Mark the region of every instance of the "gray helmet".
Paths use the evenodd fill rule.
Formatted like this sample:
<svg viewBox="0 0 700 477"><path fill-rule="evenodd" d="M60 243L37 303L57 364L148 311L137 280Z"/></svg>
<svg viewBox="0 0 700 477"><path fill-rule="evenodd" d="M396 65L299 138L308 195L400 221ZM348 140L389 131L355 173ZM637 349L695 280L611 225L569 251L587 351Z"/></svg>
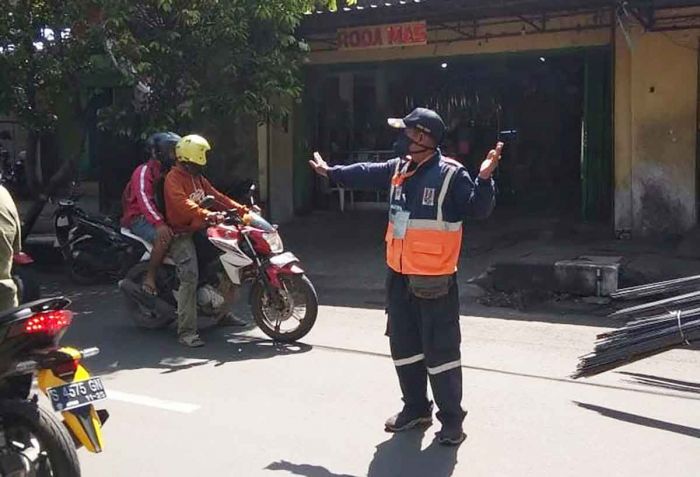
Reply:
<svg viewBox="0 0 700 477"><path fill-rule="evenodd" d="M179 140L181 139L180 136L173 132L159 132L148 137L145 144L147 157L150 157L153 152L158 161L167 166L172 166L175 147Z"/></svg>

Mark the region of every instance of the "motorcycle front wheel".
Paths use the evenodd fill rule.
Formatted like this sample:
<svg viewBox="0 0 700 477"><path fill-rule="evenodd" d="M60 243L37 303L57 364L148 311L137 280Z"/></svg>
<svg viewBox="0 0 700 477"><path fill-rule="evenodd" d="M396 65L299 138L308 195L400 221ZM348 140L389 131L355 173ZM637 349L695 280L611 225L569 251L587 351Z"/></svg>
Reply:
<svg viewBox="0 0 700 477"><path fill-rule="evenodd" d="M8 451L24 461L29 462L33 471L30 475L35 475L39 477L80 477L80 467L74 443L67 429L56 418L52 413L40 407L36 403L29 401L0 401L0 407L1 427L0 431L4 435L7 447L2 451Z"/></svg>
<svg viewBox="0 0 700 477"><path fill-rule="evenodd" d="M275 341L285 343L295 342L307 335L314 325L317 317L318 309L318 300L316 292L310 280L304 275L285 275L280 277L282 288L274 291L279 294L278 300L272 300L264 284L257 280L251 291L251 304L253 317L257 325L264 333Z"/></svg>

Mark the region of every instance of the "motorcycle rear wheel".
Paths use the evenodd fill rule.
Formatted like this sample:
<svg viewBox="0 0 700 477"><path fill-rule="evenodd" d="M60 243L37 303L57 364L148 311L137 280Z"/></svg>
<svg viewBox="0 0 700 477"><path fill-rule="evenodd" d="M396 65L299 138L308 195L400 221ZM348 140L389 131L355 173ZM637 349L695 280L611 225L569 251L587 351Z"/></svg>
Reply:
<svg viewBox="0 0 700 477"><path fill-rule="evenodd" d="M85 286L92 285L99 281L99 277L96 277L94 272L88 270L81 266L73 260L69 260L66 264L66 268L69 276L74 283L81 286Z"/></svg>
<svg viewBox="0 0 700 477"><path fill-rule="evenodd" d="M128 295L126 297L127 306L130 312L130 316L137 326L148 329L161 329L170 325L175 319L175 315L170 313L159 313L155 310L149 309ZM140 286L147 272L148 268L148 263L140 263L131 268L124 279L129 280Z"/></svg>
<svg viewBox="0 0 700 477"><path fill-rule="evenodd" d="M290 311L275 309L272 304L268 293L264 285L259 281L255 283L251 292L251 304L253 317L258 327L268 336L275 341L285 343L290 343L298 341L308 334L314 325L317 317L318 309L318 298L312 283L305 275L287 275L279 277L286 289L287 296L283 296L286 304L290 296L294 309ZM294 329L287 331L282 331L281 324L294 319L299 323ZM303 306L303 316L299 317L294 313L297 307L293 305L299 305L299 312Z"/></svg>
<svg viewBox="0 0 700 477"><path fill-rule="evenodd" d="M40 407L36 403L29 401L7 401L0 401L0 415L2 419L2 430L9 442L15 441L34 448L38 443L41 462L35 474L39 477L80 477L81 473L75 445L68 431L64 426L51 412ZM26 449L16 449L16 453L21 451Z"/></svg>

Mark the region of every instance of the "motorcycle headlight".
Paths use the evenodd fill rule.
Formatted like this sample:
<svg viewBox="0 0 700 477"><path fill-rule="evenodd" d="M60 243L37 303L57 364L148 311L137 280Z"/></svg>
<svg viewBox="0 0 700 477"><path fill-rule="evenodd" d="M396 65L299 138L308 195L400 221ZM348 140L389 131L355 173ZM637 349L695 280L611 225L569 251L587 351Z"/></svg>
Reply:
<svg viewBox="0 0 700 477"><path fill-rule="evenodd" d="M263 237L270 247L272 253L278 254L283 252L283 243L281 238L278 232L267 233L263 234Z"/></svg>

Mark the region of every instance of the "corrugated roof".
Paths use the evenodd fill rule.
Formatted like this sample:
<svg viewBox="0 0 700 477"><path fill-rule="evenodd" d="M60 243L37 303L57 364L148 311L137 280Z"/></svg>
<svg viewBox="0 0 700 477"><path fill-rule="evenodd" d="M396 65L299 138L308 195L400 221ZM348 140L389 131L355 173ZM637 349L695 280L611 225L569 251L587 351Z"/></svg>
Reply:
<svg viewBox="0 0 700 477"><path fill-rule="evenodd" d="M339 9L335 12L320 9L307 15L301 25L301 33L315 33L328 32L341 27L408 21L419 19L438 22L472 20L505 16L525 16L568 11L591 10L617 7L623 3L619 0L359 0L353 6L346 6L344 2L338 0ZM627 8L654 9L700 5L700 0L628 0L624 2Z"/></svg>
<svg viewBox="0 0 700 477"><path fill-rule="evenodd" d="M427 20L435 19L440 21L473 19L507 15L524 15L560 11L609 7L617 3L617 0L360 0L354 5L346 6L339 1L339 9L335 12L320 9L307 15L302 24L302 32L316 32L329 31L339 27L405 21L419 18Z"/></svg>

